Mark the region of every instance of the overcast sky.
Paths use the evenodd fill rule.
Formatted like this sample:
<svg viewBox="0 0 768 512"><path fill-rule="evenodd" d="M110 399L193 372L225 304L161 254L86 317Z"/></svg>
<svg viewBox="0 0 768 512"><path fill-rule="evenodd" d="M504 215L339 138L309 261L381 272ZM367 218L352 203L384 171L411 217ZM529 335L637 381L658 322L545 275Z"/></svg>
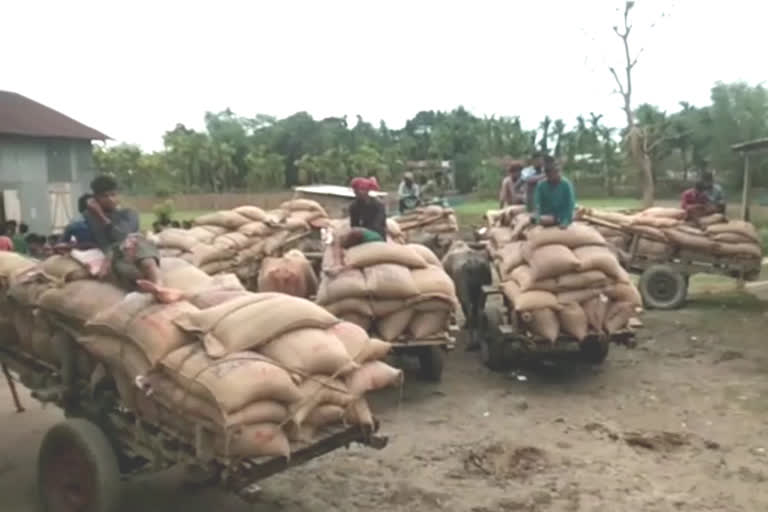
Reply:
<svg viewBox="0 0 768 512"><path fill-rule="evenodd" d="M606 67L623 65L622 47L610 28L620 21L619 0L460 1L395 0L219 1L70 0L64 1L0 0L0 89L18 92L59 110L122 141L140 144L148 149L160 149L164 132L180 122L200 129L205 112L230 108L242 115L265 113L283 117L304 109L317 118L335 115L361 116L376 124L381 118L396 129L419 110L451 109L461 104L479 115L519 115L529 127L548 114L572 124L576 115L592 111L604 113L611 124L621 125L620 99ZM767 79L765 21L768 17L767 0L637 0L633 46L644 49L635 72L635 102L649 102L671 110L682 100L705 105L714 82L743 80L755 84Z"/></svg>

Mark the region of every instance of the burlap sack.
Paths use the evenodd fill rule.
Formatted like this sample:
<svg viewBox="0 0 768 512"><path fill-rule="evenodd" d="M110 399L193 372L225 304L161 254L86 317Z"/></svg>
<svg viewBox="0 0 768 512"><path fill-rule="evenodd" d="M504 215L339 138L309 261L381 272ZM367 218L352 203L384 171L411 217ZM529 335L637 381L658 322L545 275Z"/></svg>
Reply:
<svg viewBox="0 0 768 512"><path fill-rule="evenodd" d="M633 217L630 225L636 226L640 225L653 227L661 229L672 228L680 225L682 221L679 219L668 217L660 217L641 214Z"/></svg>
<svg viewBox="0 0 768 512"><path fill-rule="evenodd" d="M409 244L405 245L411 249L424 259L428 265L437 266L441 266L442 264L433 251L429 248L423 245L419 244Z"/></svg>
<svg viewBox="0 0 768 512"><path fill-rule="evenodd" d="M587 317L590 328L599 333L603 332L605 318L607 313L608 299L603 295L589 299L581 304Z"/></svg>
<svg viewBox="0 0 768 512"><path fill-rule="evenodd" d="M458 301L456 297L440 294L425 294L412 298L407 302L406 307L412 308L417 312L432 312L443 311L450 312L456 309Z"/></svg>
<svg viewBox="0 0 768 512"><path fill-rule="evenodd" d="M8 279L13 274L34 267L38 262L17 253L6 251L2 251L0 254L0 278Z"/></svg>
<svg viewBox="0 0 768 512"><path fill-rule="evenodd" d="M626 228L629 232L639 234L652 240L660 242L666 242L667 240L666 236L664 231L659 228L643 225L632 225Z"/></svg>
<svg viewBox="0 0 768 512"><path fill-rule="evenodd" d="M762 257L762 252L761 247L754 243L743 243L729 244L724 243L716 245L715 253L719 255L731 257L740 257L750 259L758 259Z"/></svg>
<svg viewBox="0 0 768 512"><path fill-rule="evenodd" d="M43 261L40 265L40 270L44 277L57 285L62 285L68 282L90 278L88 269L71 257L62 255L54 255Z"/></svg>
<svg viewBox="0 0 768 512"><path fill-rule="evenodd" d="M527 240L532 251L540 247L552 244L561 245L572 249L587 245L606 245L605 240L601 234L591 226L581 223L573 223L564 229L557 227L547 227L537 226L531 229L527 233Z"/></svg>
<svg viewBox="0 0 768 512"><path fill-rule="evenodd" d="M679 208L659 207L650 207L638 213L638 216L644 216L665 217L680 220L684 219L686 216L686 211Z"/></svg>
<svg viewBox="0 0 768 512"><path fill-rule="evenodd" d="M754 241L748 237L740 233L726 232L727 233L722 233L712 236L712 240L718 243L725 244L733 244L754 243Z"/></svg>
<svg viewBox="0 0 768 512"><path fill-rule="evenodd" d="M105 331L116 336L125 336L139 348L151 365L155 365L170 352L188 343L194 342L195 338L176 326L173 321L183 314L194 313L199 310L188 302L182 301L169 304L157 304L152 296L145 294L129 294L126 298L114 306L97 314L88 321L87 327Z"/></svg>
<svg viewBox="0 0 768 512"><path fill-rule="evenodd" d="M508 277L515 268L525 263L523 247L526 242L520 241L514 241L501 248L497 254L499 261L498 269L502 278Z"/></svg>
<svg viewBox="0 0 768 512"><path fill-rule="evenodd" d="M662 259L669 253L672 251L672 246L665 242L661 242L644 238L638 240L637 253L639 254L649 256L649 257Z"/></svg>
<svg viewBox="0 0 768 512"><path fill-rule="evenodd" d="M366 281L362 271L358 269L346 269L332 277L325 274L320 283L317 295L317 302L322 305L334 303L347 299L358 297L363 298L368 297L368 289L366 285Z"/></svg>
<svg viewBox="0 0 768 512"><path fill-rule="evenodd" d="M289 408L290 415L293 423L297 425L302 425L313 409L321 405L334 405L345 408L354 400L354 397L349 391L346 385L342 380L333 378L326 376L316 375L307 379L298 387L302 398L299 402L292 404Z"/></svg>
<svg viewBox="0 0 768 512"><path fill-rule="evenodd" d="M262 251L264 255L274 255L278 254L282 248L287 242L292 234L287 230L281 230L270 236L263 241Z"/></svg>
<svg viewBox="0 0 768 512"><path fill-rule="evenodd" d="M533 279L531 273L530 267L527 265L520 265L513 270L510 275L510 278L516 282L522 291L526 291L530 289L533 284Z"/></svg>
<svg viewBox="0 0 768 512"><path fill-rule="evenodd" d="M700 250L706 252L710 252L714 250L715 246L715 242L709 238L702 236L698 236L673 228L671 229L666 229L665 234L670 243L677 245L683 248L694 250Z"/></svg>
<svg viewBox="0 0 768 512"><path fill-rule="evenodd" d="M152 365L138 347L126 340L113 335L89 333L76 338L77 343L88 353L98 361L110 367L121 369L131 380L140 375L147 375Z"/></svg>
<svg viewBox="0 0 768 512"><path fill-rule="evenodd" d="M526 314L530 316L528 326L531 332L551 342L556 342L560 332L560 327L556 313L551 309L545 308L531 311Z"/></svg>
<svg viewBox="0 0 768 512"><path fill-rule="evenodd" d="M335 316L340 317L346 313L354 313L368 317L372 317L375 316L370 301L364 298L351 298L324 305L325 309ZM402 304L401 300L396 303Z"/></svg>
<svg viewBox="0 0 768 512"><path fill-rule="evenodd" d="M704 228L711 225L716 224L722 223L727 221L724 215L719 213L715 213L704 217L699 218L697 221L700 226Z"/></svg>
<svg viewBox="0 0 768 512"><path fill-rule="evenodd" d="M268 236L272 234L273 228L269 225L263 222L257 221L252 221L238 228L238 232L250 237L263 238Z"/></svg>
<svg viewBox="0 0 768 512"><path fill-rule="evenodd" d="M569 248L564 245L552 244L543 245L534 250L528 263L531 270L531 277L533 281L537 281L570 273L579 270L580 266L580 261ZM587 248L594 247L604 250L608 250L601 247L591 246L587 246Z"/></svg>
<svg viewBox="0 0 768 512"><path fill-rule="evenodd" d="M408 307L410 302L402 299L393 299L391 300L373 300L369 302L373 315L373 317L378 318L384 317ZM414 300L418 299L418 295L412 299Z"/></svg>
<svg viewBox="0 0 768 512"><path fill-rule="evenodd" d="M202 310L217 306L226 302L248 296L252 293L244 290L236 290L224 288L211 288L199 292L189 296L188 301L197 308Z"/></svg>
<svg viewBox="0 0 768 512"><path fill-rule="evenodd" d="M279 292L298 297L308 298L317 292L317 279L311 265L301 252L291 250L290 253L278 258L267 257L262 263L258 279L258 292Z"/></svg>
<svg viewBox="0 0 768 512"><path fill-rule="evenodd" d="M409 325L408 330L412 336L416 339L426 338L433 335L446 331L449 323L449 311L433 311L431 312L416 312L413 317Z"/></svg>
<svg viewBox="0 0 768 512"><path fill-rule="evenodd" d="M370 332L373 322L373 318L369 316L362 315L358 313L353 312L349 311L351 312L346 312L338 316L341 320L349 322L359 326L367 332Z"/></svg>
<svg viewBox="0 0 768 512"><path fill-rule="evenodd" d="M588 330L588 322L586 313L579 303L569 303L557 312L558 320L562 331L567 334L572 336L581 342L587 336Z"/></svg>
<svg viewBox="0 0 768 512"><path fill-rule="evenodd" d="M203 226L196 226L186 231L186 235L194 239L199 243L208 244L212 243L213 240L217 234Z"/></svg>
<svg viewBox="0 0 768 512"><path fill-rule="evenodd" d="M372 428L374 424L374 419L366 400L362 398L360 398L351 403L347 408L345 412L344 421L349 424L361 426L367 428Z"/></svg>
<svg viewBox="0 0 768 512"><path fill-rule="evenodd" d="M200 266L200 270L201 270L207 274L213 276L222 273L232 272L236 270L236 262L233 260L222 260L218 261L210 262Z"/></svg>
<svg viewBox="0 0 768 512"><path fill-rule="evenodd" d="M253 457L265 456L282 457L290 457L290 444L284 432L279 424L267 423L245 425L226 435L217 436L214 446L216 453L222 456Z"/></svg>
<svg viewBox="0 0 768 512"><path fill-rule="evenodd" d="M514 304L516 311L530 311L545 308L559 309L558 301L556 296L549 292L540 291L536 290L521 292L516 298Z"/></svg>
<svg viewBox="0 0 768 512"><path fill-rule="evenodd" d="M411 268L425 268L427 265L424 259L415 251L409 247L397 244L384 242L369 242L348 249L345 254L344 259L346 265L356 268L362 268L377 264L388 263L402 265Z"/></svg>
<svg viewBox="0 0 768 512"><path fill-rule="evenodd" d="M600 295L604 290L601 288L589 288L587 289L567 291L558 293L556 296L558 303L562 305L582 303Z"/></svg>
<svg viewBox="0 0 768 512"><path fill-rule="evenodd" d="M302 395L287 371L265 360L264 356L251 352L237 352L220 359L211 359L199 345L191 344L174 351L161 362L164 374L185 390L215 404L223 413L231 413L240 410L248 404L263 400L271 400L287 404L295 403L302 399Z"/></svg>
<svg viewBox="0 0 768 512"><path fill-rule="evenodd" d="M597 288L604 287L608 282L608 278L606 274L599 270L587 270L587 271L571 273L558 276L556 282L558 291L574 290L578 290L586 288Z"/></svg>
<svg viewBox="0 0 768 512"><path fill-rule="evenodd" d="M157 235L158 239L157 245L161 248L176 249L188 252L199 242L195 237L190 235L187 231L179 229L165 229Z"/></svg>
<svg viewBox="0 0 768 512"><path fill-rule="evenodd" d="M287 218L279 225L279 229L285 230L289 232L300 232L307 231L311 229L310 225L305 218L301 214L291 213L291 215Z"/></svg>
<svg viewBox="0 0 768 512"><path fill-rule="evenodd" d="M344 345L339 339L324 329L313 329L309 328L293 330L277 337L268 343L260 347L259 352L276 362L293 373L306 376L318 374L333 375L344 375L358 368L357 364L353 362Z"/></svg>
<svg viewBox="0 0 768 512"><path fill-rule="evenodd" d="M399 224L398 225L397 221L391 218L386 218L386 226L389 236L393 237L398 237L403 234Z"/></svg>
<svg viewBox="0 0 768 512"><path fill-rule="evenodd" d="M630 283L618 283L605 289L605 295L614 301L619 302L625 302L630 304L634 307L642 307L643 305L642 298L636 287Z"/></svg>
<svg viewBox="0 0 768 512"><path fill-rule="evenodd" d="M723 223L707 226L706 231L708 234L713 236L724 233L734 233L742 235L756 243L760 243L760 237L754 226L749 222L737 220L738 221L730 221Z"/></svg>
<svg viewBox="0 0 768 512"><path fill-rule="evenodd" d="M634 308L633 304L626 302L613 302L608 306L604 322L604 330L609 334L613 334L626 328L629 321L634 314Z"/></svg>
<svg viewBox="0 0 768 512"><path fill-rule="evenodd" d="M328 332L337 338L344 345L347 352L354 361L358 363L363 363L384 358L391 351L392 344L374 338L370 338L365 330L359 326L350 322L341 322L328 329Z"/></svg>
<svg viewBox="0 0 768 512"><path fill-rule="evenodd" d="M380 338L386 341L393 341L404 333L410 322L413 316L414 311L410 309L406 309L391 314L385 317L379 318L376 323L377 325L377 330Z"/></svg>
<svg viewBox="0 0 768 512"><path fill-rule="evenodd" d="M175 319L175 323L184 330L198 334L204 343L207 353L212 357L221 357L236 352L257 348L283 334L296 329L309 328L325 329L337 323L338 319L319 306L303 299L279 294L250 294L208 309L183 315Z"/></svg>
<svg viewBox="0 0 768 512"><path fill-rule="evenodd" d="M507 299L513 304L515 303L517 297L522 293L520 287L515 280L509 280L501 284L502 291Z"/></svg>
<svg viewBox="0 0 768 512"><path fill-rule="evenodd" d="M430 266L423 269L415 269L411 271L412 277L419 294L438 294L448 296L456 296L455 286L453 282L446 272L439 266Z"/></svg>
<svg viewBox="0 0 768 512"><path fill-rule="evenodd" d="M201 267L207 264L225 260L232 260L235 256L237 251L229 248L211 245L197 244L190 250L191 262L194 266Z"/></svg>
<svg viewBox="0 0 768 512"><path fill-rule="evenodd" d="M223 248L230 249L236 252L249 247L258 240L249 237L243 233L237 232L230 232L215 238L213 242L213 246Z"/></svg>
<svg viewBox="0 0 768 512"><path fill-rule="evenodd" d="M82 280L72 282L60 288L49 289L39 297L38 305L41 309L61 315L68 319L84 323L100 312L113 307L123 299L126 295L124 291L110 284L94 280Z"/></svg>
<svg viewBox="0 0 768 512"><path fill-rule="evenodd" d="M601 271L610 277L616 278L623 275L618 259L610 250L604 247L592 246L586 246L575 249L573 252L580 263L581 271L593 270L597 270Z"/></svg>
<svg viewBox="0 0 768 512"><path fill-rule="evenodd" d="M248 218L234 211L220 211L218 212L204 215L195 219L194 223L198 226L214 226L228 229L229 230L236 230L241 226L249 222Z"/></svg>
<svg viewBox="0 0 768 512"><path fill-rule="evenodd" d="M327 214L323 207L317 202L312 200L299 198L283 202L280 206L281 210L294 211L313 211L321 213L323 216L327 216Z"/></svg>
<svg viewBox="0 0 768 512"><path fill-rule="evenodd" d="M514 240L513 235L513 230L507 227L494 227L489 230L488 237L491 243L494 248L499 249L503 247Z"/></svg>
<svg viewBox="0 0 768 512"><path fill-rule="evenodd" d="M345 382L348 389L351 394L358 398L369 392L392 386L402 385L404 378L402 370L394 368L381 361L373 361L365 364L345 378Z"/></svg>
<svg viewBox="0 0 768 512"><path fill-rule="evenodd" d="M241 206L234 209L234 213L235 212L245 217L249 220L258 222L267 223L271 222L274 219L268 215L265 211L258 207L246 205L247 206Z"/></svg>
<svg viewBox="0 0 768 512"><path fill-rule="evenodd" d="M371 297L379 299L405 299L421 293L409 268L400 265L387 263L371 265L363 269L366 287ZM415 277L417 272L428 271L428 269L412 271Z"/></svg>

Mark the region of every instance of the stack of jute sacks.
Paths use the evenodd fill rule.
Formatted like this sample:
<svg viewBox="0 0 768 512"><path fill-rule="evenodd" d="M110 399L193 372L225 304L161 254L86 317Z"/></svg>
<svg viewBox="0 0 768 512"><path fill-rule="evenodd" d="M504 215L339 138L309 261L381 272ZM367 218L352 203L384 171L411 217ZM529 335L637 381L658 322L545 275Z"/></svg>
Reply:
<svg viewBox="0 0 768 512"><path fill-rule="evenodd" d="M714 214L687 221L685 211L677 208L652 207L631 215L592 209L580 209L577 214L579 218L594 225L606 238L611 244L621 251L627 251L633 234L641 234L637 250L639 254L655 259L664 259L678 253L687 252L693 259L697 255L722 258L727 260L759 262L762 257L761 239L758 232L751 223L743 221L729 221L723 214Z"/></svg>
<svg viewBox="0 0 768 512"><path fill-rule="evenodd" d="M204 215L195 219L195 227L189 230L169 229L162 232L154 238L163 257L180 257L200 268L209 274L234 273L244 281L256 277L262 259L269 256L279 255L313 230L328 225L327 213L317 202L304 199L295 199L284 203L277 210L265 211L255 206L245 206Z"/></svg>
<svg viewBox="0 0 768 512"><path fill-rule="evenodd" d="M431 205L429 206L417 208L395 218L395 220L399 226L405 237L406 241L410 241L425 234L453 238L459 229L454 210L437 205Z"/></svg>
<svg viewBox="0 0 768 512"><path fill-rule="evenodd" d="M326 249L323 260L323 271L316 301L332 313L359 326L385 340L392 341L402 336L416 339L430 337L447 331L457 304L455 289L453 282L443 269L439 260L428 248L417 244L403 245L391 242L370 242L350 248L343 252L342 261L337 261L332 246Z"/></svg>
<svg viewBox="0 0 768 512"><path fill-rule="evenodd" d="M160 267L166 284L185 292L185 300L171 304L158 304L149 295L127 292L109 283L90 279L84 268L68 256L57 256L39 263L8 253L0 253L0 274L4 288L0 319L14 327L15 337L6 336L1 340L56 367L63 362L68 344L77 352L77 374L80 379L93 382L96 374L113 377L123 405L142 419L191 441L200 427L219 457L290 456L291 450L313 440L319 430L336 423L372 426L374 421L365 399L365 392L401 382L403 373L381 362L391 348L389 343L370 338L362 328L339 319L310 301L279 293L247 293L233 275L209 276L183 259L163 258ZM88 355L82 365L79 355Z"/></svg>
<svg viewBox="0 0 768 512"><path fill-rule="evenodd" d="M562 333L582 341L591 333L608 335L624 330L643 304L639 293L600 233L586 224L574 223L567 228L534 226L525 228L518 237L502 246L491 248L503 291L521 320L531 334L554 342Z"/></svg>
<svg viewBox="0 0 768 512"><path fill-rule="evenodd" d="M387 241L402 244L408 243L407 242L405 234L401 229L398 223L392 218L386 218ZM350 230L350 217L339 219L331 219L328 224L331 229L338 235L342 235Z"/></svg>
<svg viewBox="0 0 768 512"><path fill-rule="evenodd" d="M522 238L523 231L531 225L531 218L524 205L513 205L501 210L488 210L484 216L486 224L485 238L489 240L490 244L491 253L505 246L512 241Z"/></svg>

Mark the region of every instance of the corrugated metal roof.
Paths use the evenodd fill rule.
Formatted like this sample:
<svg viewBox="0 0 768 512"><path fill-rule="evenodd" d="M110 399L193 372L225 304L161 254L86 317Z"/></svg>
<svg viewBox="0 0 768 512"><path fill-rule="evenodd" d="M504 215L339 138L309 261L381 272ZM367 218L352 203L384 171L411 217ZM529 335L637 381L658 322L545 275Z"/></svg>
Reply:
<svg viewBox="0 0 768 512"><path fill-rule="evenodd" d="M0 134L37 137L49 137L94 140L107 140L108 136L73 119L59 112L19 94L6 91L0 91Z"/></svg>
<svg viewBox="0 0 768 512"><path fill-rule="evenodd" d="M307 194L312 194L332 196L348 198L352 199L355 197L353 188L335 185L309 185L307 186L300 186L294 187L295 191ZM370 194L375 197L386 197L388 193L379 191L371 191Z"/></svg>

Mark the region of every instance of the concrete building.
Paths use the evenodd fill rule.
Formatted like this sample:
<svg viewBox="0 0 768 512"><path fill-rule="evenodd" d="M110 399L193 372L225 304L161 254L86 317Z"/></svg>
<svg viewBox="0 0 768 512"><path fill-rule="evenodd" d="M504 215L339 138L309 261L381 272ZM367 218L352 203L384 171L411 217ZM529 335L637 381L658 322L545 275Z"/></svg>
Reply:
<svg viewBox="0 0 768 512"><path fill-rule="evenodd" d="M76 202L78 197L89 190L89 184L96 173L92 159L92 140L107 140L107 136L54 110L16 93L0 91L0 221L15 220L27 223L33 233L45 234L61 230L77 212Z"/></svg>

